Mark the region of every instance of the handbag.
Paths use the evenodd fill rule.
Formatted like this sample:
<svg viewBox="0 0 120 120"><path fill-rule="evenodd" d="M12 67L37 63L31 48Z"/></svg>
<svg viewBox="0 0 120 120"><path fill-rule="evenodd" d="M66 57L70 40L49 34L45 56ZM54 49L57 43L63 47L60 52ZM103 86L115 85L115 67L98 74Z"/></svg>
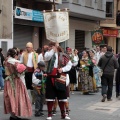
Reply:
<svg viewBox="0 0 120 120"><path fill-rule="evenodd" d="M55 88L60 91L66 91L66 74L63 74L63 72L60 76L60 77L55 79Z"/></svg>

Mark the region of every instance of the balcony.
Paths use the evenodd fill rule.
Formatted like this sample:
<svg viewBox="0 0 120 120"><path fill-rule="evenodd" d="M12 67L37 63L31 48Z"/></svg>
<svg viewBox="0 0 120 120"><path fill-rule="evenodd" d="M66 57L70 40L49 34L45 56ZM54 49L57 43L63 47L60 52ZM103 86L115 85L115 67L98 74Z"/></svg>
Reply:
<svg viewBox="0 0 120 120"><path fill-rule="evenodd" d="M67 8L69 9L70 15L70 16L75 17L86 19L93 20L98 20L105 19L105 17L106 11L105 13L106 7L106 0L62 0L62 4L57 6L59 7L58 8L62 9Z"/></svg>

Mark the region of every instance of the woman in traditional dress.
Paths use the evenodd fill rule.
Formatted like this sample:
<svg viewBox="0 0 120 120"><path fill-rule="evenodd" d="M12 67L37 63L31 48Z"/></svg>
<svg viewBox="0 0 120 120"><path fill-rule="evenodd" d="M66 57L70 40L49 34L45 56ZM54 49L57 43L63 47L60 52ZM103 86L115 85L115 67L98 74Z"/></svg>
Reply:
<svg viewBox="0 0 120 120"><path fill-rule="evenodd" d="M17 55L16 51L13 49L9 49L7 54L8 56L6 60L5 61L5 74L6 74L4 90L4 113L7 114L11 114L10 119L11 120L21 120L23 118L28 118L32 116L32 109L30 99L29 97L25 86L21 79L23 75L26 68L23 64L20 64L20 61L19 61L15 59Z"/></svg>
<svg viewBox="0 0 120 120"><path fill-rule="evenodd" d="M95 92L99 86L100 88L101 86L101 79L100 74L101 70L100 69L97 65L97 58L95 54L95 51L93 50L91 50L90 53L91 60L93 64L93 83L94 87L93 85Z"/></svg>
<svg viewBox="0 0 120 120"><path fill-rule="evenodd" d="M74 86L77 82L76 68L78 63L78 59L79 59L77 54L78 52L75 48L74 53L75 54L72 54L72 50L73 49L69 48L67 49L67 53L70 57L70 59L72 63L72 67L70 71L69 71L70 85L71 94L74 94L73 90L74 92Z"/></svg>
<svg viewBox="0 0 120 120"><path fill-rule="evenodd" d="M93 83L93 88L95 92L97 90L96 81L93 70L94 70L94 68L97 64L97 59L95 55L95 51L94 50L90 50L89 55L90 53L90 58L92 63L91 68L91 73L92 77L91 75Z"/></svg>
<svg viewBox="0 0 120 120"><path fill-rule="evenodd" d="M80 61L81 72L80 73L80 78L82 89L83 94L88 94L89 92L93 92L93 83L92 78L93 72L91 71L91 67L92 63L89 55L89 52L85 51L83 51L82 59Z"/></svg>

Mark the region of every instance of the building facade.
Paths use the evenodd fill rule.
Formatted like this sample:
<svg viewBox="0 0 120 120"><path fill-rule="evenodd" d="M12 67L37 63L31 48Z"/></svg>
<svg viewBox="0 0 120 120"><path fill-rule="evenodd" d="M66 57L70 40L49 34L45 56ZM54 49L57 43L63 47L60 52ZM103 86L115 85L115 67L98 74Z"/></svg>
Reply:
<svg viewBox="0 0 120 120"><path fill-rule="evenodd" d="M14 20L14 35L13 33L14 46L15 46L22 49L25 48L26 43L28 42L32 42L34 46L34 49L37 49L38 47L42 47L42 45L47 43L48 42L45 37L44 23L42 11L45 10L50 10L52 9L52 5L51 2L47 1L39 0L14 0L14 9L15 13Z"/></svg>
<svg viewBox="0 0 120 120"><path fill-rule="evenodd" d="M62 4L58 5L58 8L63 9L63 8L67 8L69 9L70 21L70 39L66 42L65 42L63 46L68 46L74 49L75 48L79 50L80 51L82 51L84 47L91 48L92 48L91 31L93 31L97 29L99 29L99 21L105 19L106 9L106 0L62 0Z"/></svg>
<svg viewBox="0 0 120 120"><path fill-rule="evenodd" d="M120 40L120 12L119 14L120 8L120 0L107 0L106 3L106 19L101 21L100 24L102 30L103 28L103 33L105 42L107 45L112 46L113 50L114 48L114 53L116 53L120 52L120 46L119 48Z"/></svg>
<svg viewBox="0 0 120 120"><path fill-rule="evenodd" d="M6 54L7 50L12 47L13 47L13 26L12 28L13 22L13 16L12 18L13 14L13 10L12 3L13 5L12 0L0 0L0 46L3 50L3 53Z"/></svg>
<svg viewBox="0 0 120 120"><path fill-rule="evenodd" d="M42 47L43 45L48 43L48 40L46 40L43 17L42 12L44 10L51 10L53 7L52 0L0 0L0 4L2 7L2 11L0 14L0 20L2 20L2 22L0 22L0 29L1 27L0 35L0 39L13 40L7 42L7 46L4 42L2 44L3 49L5 45L6 45L7 49L14 46L20 48L20 49L24 49L27 42L32 42L36 50L38 47ZM80 51L82 51L84 47L91 48L92 48L91 31L98 29L99 29L99 21L105 19L106 9L106 0L55 0L56 3L60 3L61 4L56 4L56 8L60 9L67 8L69 9L70 27L70 39L65 42L59 44L64 48L68 46L72 48L76 48ZM30 15L34 12L34 17Z"/></svg>

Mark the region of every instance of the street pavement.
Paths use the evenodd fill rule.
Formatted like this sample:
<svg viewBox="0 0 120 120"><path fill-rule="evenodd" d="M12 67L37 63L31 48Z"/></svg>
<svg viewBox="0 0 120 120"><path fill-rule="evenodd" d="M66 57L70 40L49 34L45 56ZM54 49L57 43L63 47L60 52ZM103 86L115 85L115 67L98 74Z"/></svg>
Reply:
<svg viewBox="0 0 120 120"><path fill-rule="evenodd" d="M74 95L71 95L69 100L70 102L70 114L71 120L120 120L120 100L116 99L115 96L115 90L113 90L113 101L107 101L103 103L99 101L101 101L101 92L97 93L92 93L89 95L83 95L78 91L76 91ZM0 120L8 120L10 115L5 115L3 111L4 111L3 104L3 92L0 92ZM37 120L45 120L47 116L47 109L45 104L44 108L44 112L45 116L43 117L34 117L34 114L33 117L30 119ZM53 120L61 120L60 117L60 111L58 107L56 116L53 116ZM34 112L34 104L33 106L33 114Z"/></svg>

